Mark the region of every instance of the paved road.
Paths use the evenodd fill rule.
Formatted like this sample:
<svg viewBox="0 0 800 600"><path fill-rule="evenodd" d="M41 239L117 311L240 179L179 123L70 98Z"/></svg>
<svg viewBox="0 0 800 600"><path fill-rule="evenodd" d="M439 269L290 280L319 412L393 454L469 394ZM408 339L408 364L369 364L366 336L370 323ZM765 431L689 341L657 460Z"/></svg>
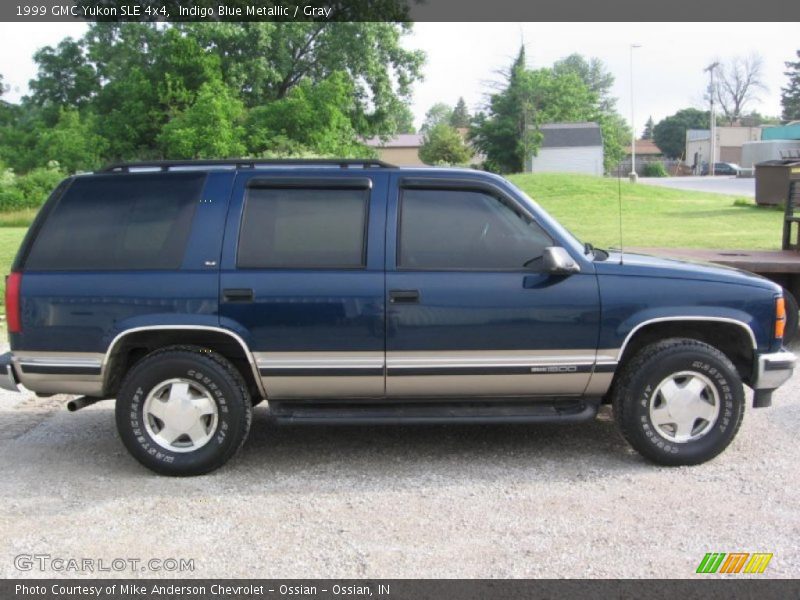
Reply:
<svg viewBox="0 0 800 600"><path fill-rule="evenodd" d="M650 465L629 449L607 417L581 426L321 427L275 427L262 407L257 409L250 439L240 456L214 475L176 480L153 475L130 459L116 436L110 402L71 414L62 409L63 398L37 399L3 393L0 402L0 577L57 576L57 572L22 572L14 568L14 555L44 553L63 558L158 558L194 559L196 571L183 574L196 577L607 577L691 577L706 552L765 551L775 555L764 576L797 577L800 572L800 515L797 493L800 488L800 374L777 394L772 409L749 410L734 445L710 464L692 468L663 468Z"/></svg>
<svg viewBox="0 0 800 600"><path fill-rule="evenodd" d="M738 178L731 176L724 176L704 177L693 176L687 177L645 178L640 178L639 183L667 187L675 189L717 193L754 198L755 194L755 178Z"/></svg>

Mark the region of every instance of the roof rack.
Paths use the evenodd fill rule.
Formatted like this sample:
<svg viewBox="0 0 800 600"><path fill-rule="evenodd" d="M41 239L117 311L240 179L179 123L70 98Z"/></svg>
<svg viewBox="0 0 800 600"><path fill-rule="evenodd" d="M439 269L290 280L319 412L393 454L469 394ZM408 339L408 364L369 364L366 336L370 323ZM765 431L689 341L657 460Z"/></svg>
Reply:
<svg viewBox="0 0 800 600"><path fill-rule="evenodd" d="M370 168L396 168L396 166L379 160L371 159L207 159L194 160L153 161L114 163L96 172L99 173L127 173L134 169L158 169L162 171L168 171L175 168L198 167L232 167L236 169L253 169L260 166L327 166L345 169L353 167Z"/></svg>

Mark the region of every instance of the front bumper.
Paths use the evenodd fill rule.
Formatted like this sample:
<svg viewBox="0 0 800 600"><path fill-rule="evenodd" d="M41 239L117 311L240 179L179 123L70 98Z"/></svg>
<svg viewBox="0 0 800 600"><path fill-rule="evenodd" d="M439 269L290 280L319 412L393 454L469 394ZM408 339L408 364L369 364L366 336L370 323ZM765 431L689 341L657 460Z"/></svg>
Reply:
<svg viewBox="0 0 800 600"><path fill-rule="evenodd" d="M773 353L759 355L757 359L757 370L753 389L758 390L773 390L777 388L787 381L792 376L796 362L796 356L791 352L782 349L781 351Z"/></svg>
<svg viewBox="0 0 800 600"><path fill-rule="evenodd" d="M0 355L0 388L12 391L19 391L17 380L12 361L12 352L7 352L7 353Z"/></svg>

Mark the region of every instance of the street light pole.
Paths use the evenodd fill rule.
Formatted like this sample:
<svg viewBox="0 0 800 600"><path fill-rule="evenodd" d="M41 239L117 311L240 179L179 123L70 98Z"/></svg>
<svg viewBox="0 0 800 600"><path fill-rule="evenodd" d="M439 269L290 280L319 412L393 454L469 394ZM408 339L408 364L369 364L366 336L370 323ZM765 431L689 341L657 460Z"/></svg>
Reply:
<svg viewBox="0 0 800 600"><path fill-rule="evenodd" d="M638 44L630 44L630 83L631 105L631 125L632 129L631 146L631 157L632 163L629 178L632 183L636 182L638 177L636 171L636 150L635 146L636 138L635 115L634 110L634 86L633 63L633 50L642 46Z"/></svg>
<svg viewBox="0 0 800 600"><path fill-rule="evenodd" d="M715 176L715 171L716 137L716 129L715 108L714 95L715 91L714 86L714 69L719 66L719 62L714 62L703 71L709 72L710 78L709 97L710 95L710 148L709 171L709 176Z"/></svg>

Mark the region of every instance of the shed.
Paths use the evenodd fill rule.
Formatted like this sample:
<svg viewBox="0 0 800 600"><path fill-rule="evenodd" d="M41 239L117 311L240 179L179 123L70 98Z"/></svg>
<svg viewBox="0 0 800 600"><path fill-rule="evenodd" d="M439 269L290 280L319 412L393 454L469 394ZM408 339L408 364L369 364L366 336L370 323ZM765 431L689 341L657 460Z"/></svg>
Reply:
<svg viewBox="0 0 800 600"><path fill-rule="evenodd" d="M537 154L531 157L526 165L526 170L530 172L559 172L578 173L601 176L604 172L604 158L602 133L598 124L593 122L579 122L577 123L555 123L542 125L539 129L543 135L542 141Z"/></svg>

